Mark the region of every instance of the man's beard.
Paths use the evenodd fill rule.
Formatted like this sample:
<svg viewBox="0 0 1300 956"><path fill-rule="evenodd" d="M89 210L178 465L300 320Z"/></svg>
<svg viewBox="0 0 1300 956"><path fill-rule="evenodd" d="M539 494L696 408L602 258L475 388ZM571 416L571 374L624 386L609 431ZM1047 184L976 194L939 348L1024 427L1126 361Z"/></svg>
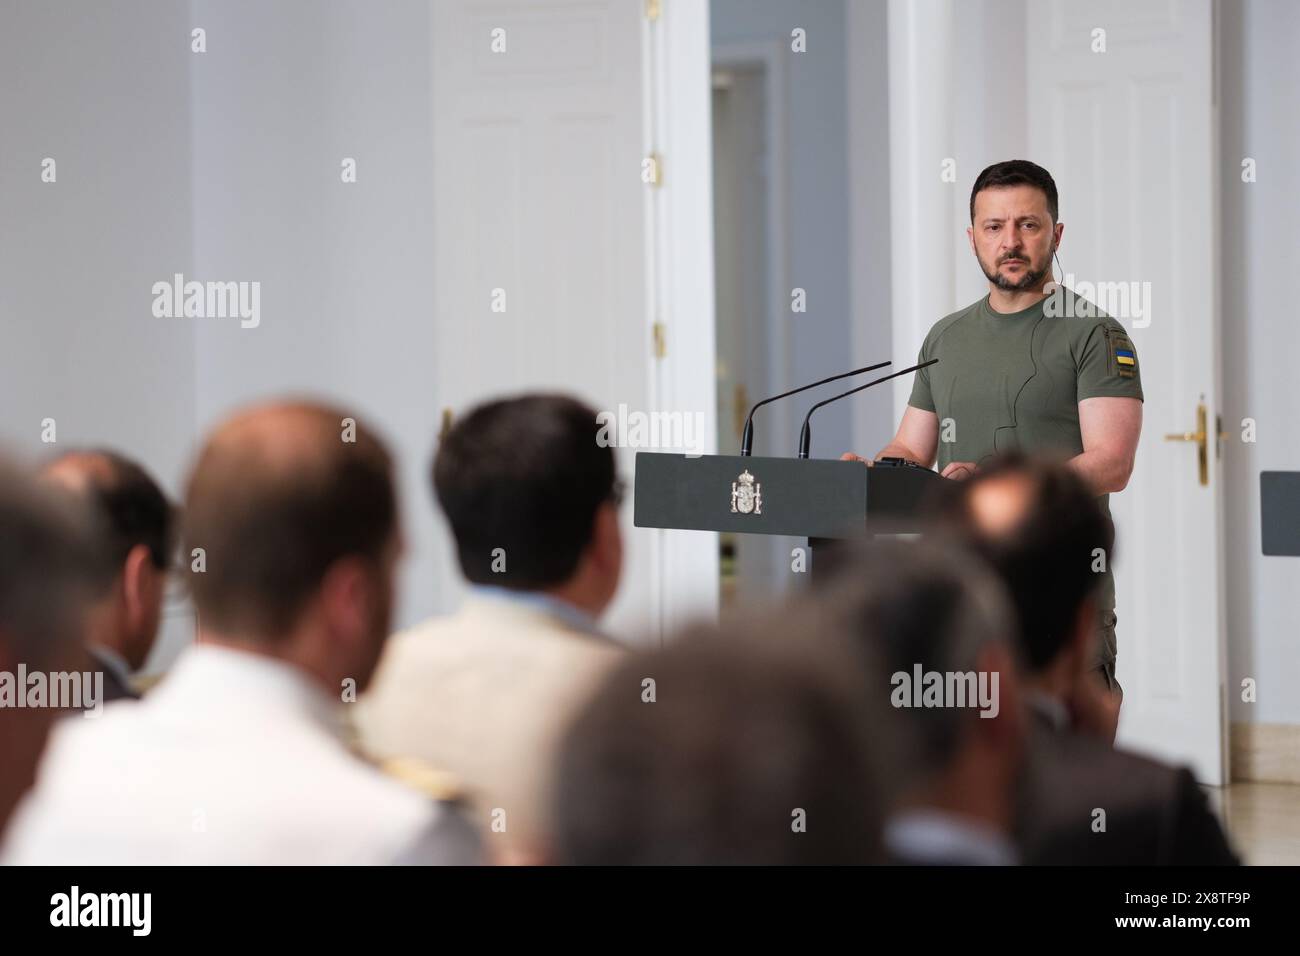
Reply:
<svg viewBox="0 0 1300 956"><path fill-rule="evenodd" d="M1021 279L1013 281L1001 275L997 269L991 272L985 267L983 261L977 255L977 260L987 279L998 288L1004 291L1022 291L1041 288L1042 281L1047 275L1051 265L1051 259L1050 254L1041 270L1034 270L1028 267L1032 264L1028 259L1016 255L1006 257L996 265L1000 266L1008 258L1019 258L1026 263L1026 270Z"/></svg>

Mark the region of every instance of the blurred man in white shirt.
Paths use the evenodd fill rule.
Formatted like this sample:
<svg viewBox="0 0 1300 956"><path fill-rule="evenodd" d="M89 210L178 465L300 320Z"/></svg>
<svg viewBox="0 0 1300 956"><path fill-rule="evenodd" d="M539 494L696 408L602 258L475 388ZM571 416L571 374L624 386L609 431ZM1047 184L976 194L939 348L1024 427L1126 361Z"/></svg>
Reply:
<svg viewBox="0 0 1300 956"><path fill-rule="evenodd" d="M199 625L199 639L149 698L131 707L109 708L98 721L69 721L55 733L32 794L21 808L6 850L6 862L40 864L346 864L477 862L479 846L472 830L451 811L386 778L346 750L341 703L368 683L388 631L395 568L401 548L391 462L386 449L364 423L344 426L350 412L304 403L254 407L224 422L205 443L187 486L184 551Z"/></svg>

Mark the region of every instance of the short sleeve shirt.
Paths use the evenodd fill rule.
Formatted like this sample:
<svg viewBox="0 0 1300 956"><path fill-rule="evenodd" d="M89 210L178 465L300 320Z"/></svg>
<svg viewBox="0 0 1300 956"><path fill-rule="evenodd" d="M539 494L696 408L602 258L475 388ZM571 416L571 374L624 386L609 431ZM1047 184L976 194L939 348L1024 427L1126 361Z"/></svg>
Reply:
<svg viewBox="0 0 1300 956"><path fill-rule="evenodd" d="M1121 324L1088 301L1065 289L1060 297L1049 297L1021 312L1002 314L991 309L987 297L935 323L920 348L919 363L937 358L940 362L916 373L909 405L935 413L939 420L938 469L954 461L981 462L992 455L1014 449L1033 454L1054 454L1066 458L1083 453L1077 403L1092 397L1143 398L1139 363L1134 345ZM1114 608L1113 578L1108 567L1100 600L1104 609ZM1108 512L1108 495L1100 501Z"/></svg>

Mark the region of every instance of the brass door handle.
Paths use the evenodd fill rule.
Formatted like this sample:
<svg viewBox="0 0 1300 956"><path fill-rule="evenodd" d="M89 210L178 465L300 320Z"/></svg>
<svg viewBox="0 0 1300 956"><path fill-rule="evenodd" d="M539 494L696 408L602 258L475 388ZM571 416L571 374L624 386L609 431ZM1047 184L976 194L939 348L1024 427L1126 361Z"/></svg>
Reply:
<svg viewBox="0 0 1300 956"><path fill-rule="evenodd" d="M1197 432L1171 433L1164 436L1165 441L1195 442L1197 446L1198 469L1200 486L1208 486L1207 411L1204 402L1198 404L1196 417L1197 427Z"/></svg>

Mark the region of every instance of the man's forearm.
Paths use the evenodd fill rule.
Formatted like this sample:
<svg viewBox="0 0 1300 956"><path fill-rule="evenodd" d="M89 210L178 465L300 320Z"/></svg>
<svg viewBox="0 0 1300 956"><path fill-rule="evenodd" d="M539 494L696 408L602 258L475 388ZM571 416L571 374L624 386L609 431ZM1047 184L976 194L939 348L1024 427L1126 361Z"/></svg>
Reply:
<svg viewBox="0 0 1300 956"><path fill-rule="evenodd" d="M1078 472L1095 494L1100 495L1122 491L1127 485L1133 466L1133 460L1100 450L1091 450L1083 453L1069 460L1067 464Z"/></svg>

